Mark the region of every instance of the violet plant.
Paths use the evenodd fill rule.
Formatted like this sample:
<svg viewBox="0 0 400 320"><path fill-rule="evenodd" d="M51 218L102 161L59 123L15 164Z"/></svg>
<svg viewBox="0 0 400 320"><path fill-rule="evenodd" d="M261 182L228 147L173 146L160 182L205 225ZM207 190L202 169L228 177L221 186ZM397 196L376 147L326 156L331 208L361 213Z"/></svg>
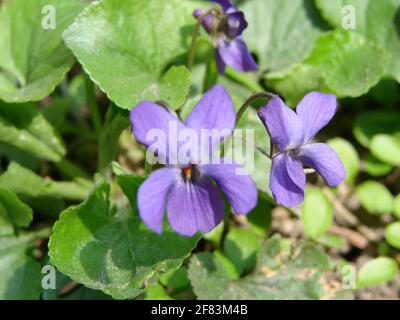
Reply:
<svg viewBox="0 0 400 320"><path fill-rule="evenodd" d="M166 167L155 171L148 177L138 190L138 208L141 217L148 227L161 234L164 214L166 209L169 224L177 233L187 236L192 236L198 232L209 232L217 226L222 220L225 212L223 199L220 192L212 182L214 180L225 195L235 213L240 215L249 213L257 204L257 188L248 173L237 175L238 165L233 162L229 163L224 159L219 159L215 162L211 162L209 157L205 156L206 162L202 162L201 155L208 155L219 148L220 141L227 137L223 133L228 135L233 132L235 124L235 115L232 101L225 89L221 86L216 85L205 94L191 112L184 123L162 107L149 101L142 102L131 111L130 116L133 134L140 143L147 147L152 147L154 137L149 134L152 130L157 129L162 131L162 137L170 137L164 140L161 147L154 150L156 154L166 160ZM200 131L205 129L212 130L218 130L218 134L211 139L206 138L193 145L184 152L189 154L189 158L183 162L178 155L173 153L179 152L178 148L173 148L172 143L179 143L177 136L185 130L191 130L196 135L201 136ZM177 127L177 132L173 134L171 127ZM159 201L152 201L156 196Z"/></svg>
<svg viewBox="0 0 400 320"><path fill-rule="evenodd" d="M270 181L270 189L277 203L288 207L292 207L301 204L304 199L304 191L306 179L303 167L305 165L314 169L318 172L329 186L336 187L346 178L346 171L341 161L333 148L326 144L320 143L311 143L315 136L332 118L335 114L337 103L334 95L315 92L311 92L304 97L298 105L295 112L284 104L278 96L271 99L268 104L260 108L258 115L268 130L272 143L278 147L278 152L272 155L272 165Z"/></svg>

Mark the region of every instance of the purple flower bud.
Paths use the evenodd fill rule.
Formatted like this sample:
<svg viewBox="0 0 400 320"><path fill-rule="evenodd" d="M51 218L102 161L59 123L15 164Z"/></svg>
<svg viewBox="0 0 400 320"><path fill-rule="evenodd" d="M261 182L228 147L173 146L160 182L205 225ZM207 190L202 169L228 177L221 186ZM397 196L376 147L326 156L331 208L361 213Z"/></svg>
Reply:
<svg viewBox="0 0 400 320"><path fill-rule="evenodd" d="M247 21L245 20L244 13L238 11L227 15L225 19L224 32L225 35L229 38L235 38L241 35L248 25Z"/></svg>
<svg viewBox="0 0 400 320"><path fill-rule="evenodd" d="M207 14L204 16L202 16L202 13L205 12L201 9L197 9L193 12L193 16L197 19L201 18L202 19L201 24L202 22L202 25L207 32L208 33L212 33L217 27L218 22L215 16L211 13Z"/></svg>
<svg viewBox="0 0 400 320"><path fill-rule="evenodd" d="M210 0L219 4L222 8L223 12L223 16L217 16L213 13L208 14L202 18L202 24L205 30L210 34L215 50L216 59L219 73L223 74L225 70L226 64L241 72L252 71L257 71L258 67L250 53L242 37L242 33L246 29L248 25L243 12L237 10L232 4L230 0ZM193 14L198 20L204 10L201 9L196 9Z"/></svg>

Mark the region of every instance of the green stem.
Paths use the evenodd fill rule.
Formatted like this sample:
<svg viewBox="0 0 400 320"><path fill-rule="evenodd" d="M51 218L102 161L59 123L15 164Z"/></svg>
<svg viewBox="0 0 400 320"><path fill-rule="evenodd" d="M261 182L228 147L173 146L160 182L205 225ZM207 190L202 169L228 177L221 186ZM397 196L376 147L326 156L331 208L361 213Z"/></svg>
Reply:
<svg viewBox="0 0 400 320"><path fill-rule="evenodd" d="M129 116L122 111L112 103L107 110L106 119L103 128L99 137L98 154L98 171L108 178L111 178L111 171L109 166L112 161L116 158L118 150L119 144L119 139L122 133L125 129L129 127Z"/></svg>
<svg viewBox="0 0 400 320"><path fill-rule="evenodd" d="M263 87L255 81L248 76L247 74L238 72L232 68L227 68L225 72L225 76L234 81L244 86L250 90L254 92L259 92L264 91Z"/></svg>
<svg viewBox="0 0 400 320"><path fill-rule="evenodd" d="M63 134L67 134L76 135L80 137L85 137L96 140L96 136L89 128L85 127L77 127L76 125L72 125L68 123L63 123L60 128L59 131Z"/></svg>
<svg viewBox="0 0 400 320"><path fill-rule="evenodd" d="M100 134L102 125L101 121L101 117L98 108L98 106L95 95L95 87L93 83L88 76L85 76L85 83L86 93L87 103L91 114L92 124L93 122L93 127L97 136Z"/></svg>
<svg viewBox="0 0 400 320"><path fill-rule="evenodd" d="M65 78L64 78L60 84L60 88L63 95L69 102L71 106L70 111L73 116L75 121L78 122L79 126L88 129L87 123L86 123L80 115L81 114L77 114L76 110L80 110L79 106L73 96L71 96L68 84Z"/></svg>
<svg viewBox="0 0 400 320"><path fill-rule="evenodd" d="M72 181L73 182L68 181L64 181L60 182L54 181L49 184L48 191L49 195L53 195L57 197L61 195L65 199L82 201L86 199L92 187L92 181L85 181L85 184Z"/></svg>
<svg viewBox="0 0 400 320"><path fill-rule="evenodd" d="M262 93L258 93L251 96L246 100L240 108L236 115L236 125L237 125L240 119L248 107L255 101L261 98L264 98L271 99L275 97L275 94L268 92L260 92Z"/></svg>
<svg viewBox="0 0 400 320"><path fill-rule="evenodd" d="M242 116L249 106L255 101L261 98L265 98L270 99L275 97L276 96L272 93L268 92L260 92L262 93L257 93L251 96L245 101L236 114L236 119L235 128L236 128ZM229 143L233 136L233 133L224 143L224 145L228 143ZM272 144L270 141L270 153L269 158L272 159ZM221 151L221 157L225 157L225 150L224 147ZM268 131L268 128L267 131L270 137L271 136ZM268 157L267 153L265 155Z"/></svg>
<svg viewBox="0 0 400 320"><path fill-rule="evenodd" d="M148 162L147 158L145 158L145 176L149 176L152 171L153 166Z"/></svg>
<svg viewBox="0 0 400 320"><path fill-rule="evenodd" d="M187 67L189 71L192 69L194 63L194 59L196 48L196 44L198 36L199 36L201 24L204 17L211 13L218 15L222 14L221 13L220 10L213 8L212 9L206 10L198 17L197 22L193 30L192 35L192 39L190 47L188 53Z"/></svg>
<svg viewBox="0 0 400 320"><path fill-rule="evenodd" d="M30 233L26 234L26 240L27 242L36 240L41 239L46 239L50 236L52 231L52 227L50 225L49 227L45 227L41 229L29 232Z"/></svg>
<svg viewBox="0 0 400 320"><path fill-rule="evenodd" d="M68 176L72 178L81 177L89 179L91 178L89 174L84 170L71 162L68 159L64 158L62 160L56 163L55 164L59 170Z"/></svg>
<svg viewBox="0 0 400 320"><path fill-rule="evenodd" d="M218 73L217 67L215 59L212 59L207 62L206 69L206 71L203 83L203 92L207 91L213 86L217 83L219 74Z"/></svg>

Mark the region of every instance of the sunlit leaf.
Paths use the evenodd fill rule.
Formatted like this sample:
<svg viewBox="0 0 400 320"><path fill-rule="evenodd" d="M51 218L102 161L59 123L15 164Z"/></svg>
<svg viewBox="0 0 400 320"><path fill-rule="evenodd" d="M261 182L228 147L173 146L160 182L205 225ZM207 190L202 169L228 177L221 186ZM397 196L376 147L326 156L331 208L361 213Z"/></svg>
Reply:
<svg viewBox="0 0 400 320"><path fill-rule="evenodd" d="M359 288L371 286L375 286L386 282L391 280L397 275L398 269L396 261L394 259L387 257L379 257L369 261L364 265L361 268L358 272L357 277L357 285Z"/></svg>
<svg viewBox="0 0 400 320"><path fill-rule="evenodd" d="M1 5L0 16L0 99L9 102L23 102L39 100L51 93L61 81L74 62L74 57L64 44L62 37L63 30L68 27L75 17L84 7L84 2L73 0L66 1L62 0L11 0Z"/></svg>
<svg viewBox="0 0 400 320"><path fill-rule="evenodd" d="M66 274L76 281L90 288L99 289L119 299L132 298L143 292L147 285L156 281L159 274L176 269L182 264L183 260L196 245L199 238L197 236L190 238L180 236L168 229L159 235L148 229L137 216L128 211L124 212L115 208L109 201L109 186L102 182L84 203L76 207L70 207L61 214L60 219L55 225L49 246L51 261L60 271ZM130 192L136 193L137 187L132 184Z"/></svg>
<svg viewBox="0 0 400 320"><path fill-rule="evenodd" d="M200 299L232 299L236 300L267 299L326 299L333 298L339 294L341 290L336 288L334 282L327 282L326 278L332 269L329 259L318 247L308 242L300 241L291 248L286 248L280 236L275 236L265 242L259 252L257 266L253 272L239 280L231 280L221 263L209 252L205 252L194 255L191 259L189 267L189 276L196 296Z"/></svg>
<svg viewBox="0 0 400 320"><path fill-rule="evenodd" d="M392 208L393 197L390 192L386 187L386 186L376 181L368 180L359 185L356 190L357 195L362 205L369 213L379 215L387 214L391 212Z"/></svg>
<svg viewBox="0 0 400 320"><path fill-rule="evenodd" d="M340 97L357 97L363 95L372 87L376 85L385 72L388 62L388 55L385 49L375 42L366 39L358 34L343 30L338 30L322 34L317 40L314 48L310 55L299 65L290 70L287 74L281 75L267 75L267 81L293 103L297 103L304 95L310 91L316 90L333 93Z"/></svg>
<svg viewBox="0 0 400 320"><path fill-rule="evenodd" d="M394 247L400 249L400 222L396 222L389 224L385 229L385 237L388 243Z"/></svg>
<svg viewBox="0 0 400 320"><path fill-rule="evenodd" d="M247 20L250 22L248 28L244 33L244 37L251 50L257 54L261 68L271 72L285 70L294 64L302 61L311 51L315 41L322 30L323 24L316 9L311 1L293 0L249 0L244 2L239 8L244 11Z"/></svg>
<svg viewBox="0 0 400 320"><path fill-rule="evenodd" d="M398 32L398 27L400 24L400 15L397 13L400 8L400 0L394 0L376 1L374 0L316 0L316 4L324 18L333 26L339 29L348 25L349 18L355 24L351 26L356 32L384 47L390 55L390 60L386 72L391 75L400 82L400 38Z"/></svg>
<svg viewBox="0 0 400 320"><path fill-rule="evenodd" d="M331 203L327 196L319 189L315 188L308 188L305 193L305 197L303 205L301 211L301 219L303 223L305 232L308 237L312 238L316 238L322 235L327 231L331 224L333 220L333 208Z"/></svg>
<svg viewBox="0 0 400 320"><path fill-rule="evenodd" d="M34 104L23 104L19 105L5 104L0 101L0 142L8 144L30 153L41 159L55 161L59 161L66 153L64 144L57 132L40 111Z"/></svg>
<svg viewBox="0 0 400 320"><path fill-rule="evenodd" d="M372 154L379 159L391 165L396 166L400 166L400 133L398 136L394 136L383 134L378 135L374 136L371 142L370 147Z"/></svg>
<svg viewBox="0 0 400 320"><path fill-rule="evenodd" d="M161 77L165 69L172 60L185 52L189 45L192 31L195 21L192 15L194 4L181 0L166 1L162 0L101 0L93 3L84 10L70 27L64 32L64 38L67 45L73 52L93 81L119 106L126 109L130 109L143 100L164 100L172 105L179 103L183 100L175 95L171 97L171 92L180 92L183 79L176 78L177 70L173 71L175 75L169 74L163 81ZM188 87L187 79L182 87ZM185 79L189 78L184 74Z"/></svg>
<svg viewBox="0 0 400 320"><path fill-rule="evenodd" d="M28 206L20 200L18 198L14 193L6 189L0 188L0 236L8 235L12 235L16 231L15 228L20 227L27 227L31 222L33 218L33 213L30 207Z"/></svg>

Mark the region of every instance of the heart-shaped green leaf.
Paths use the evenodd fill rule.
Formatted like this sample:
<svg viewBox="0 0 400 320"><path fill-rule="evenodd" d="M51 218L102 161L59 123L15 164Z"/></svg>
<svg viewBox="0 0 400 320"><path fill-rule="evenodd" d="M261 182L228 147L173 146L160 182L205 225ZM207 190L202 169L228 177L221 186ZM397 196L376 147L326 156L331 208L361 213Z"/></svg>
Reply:
<svg viewBox="0 0 400 320"><path fill-rule="evenodd" d="M133 298L139 294L162 273L176 269L182 264L183 260L197 244L198 236L190 238L180 236L169 229L164 230L163 234L159 235L148 229L140 220L138 216L123 212L112 206L109 200L109 186L105 183L101 183L84 203L76 207L70 207L61 214L60 219L55 225L49 246L51 261L60 271L66 274L76 281L90 288L101 290L117 299ZM137 185L131 184L130 192L136 193Z"/></svg>
<svg viewBox="0 0 400 320"><path fill-rule="evenodd" d="M33 213L30 207L20 201L18 197L14 193L0 187L0 236L11 235L15 232L14 227L25 227L29 226L33 218Z"/></svg>
<svg viewBox="0 0 400 320"><path fill-rule="evenodd" d="M257 265L254 271L243 278L236 280L231 280L224 266L212 253L205 252L194 255L190 260L189 275L195 294L200 299L230 299L235 300L268 299L310 299L333 298L342 293L337 288L339 284L333 282L327 283L326 279L331 273L332 267L328 257L314 244L303 241L293 244L275 236L264 243L259 252ZM323 283L329 285L323 287Z"/></svg>
<svg viewBox="0 0 400 320"><path fill-rule="evenodd" d="M316 4L324 18L334 27L340 29L347 26L352 28L356 32L384 47L390 54L390 62L387 68L387 74L392 75L396 80L400 82L400 38L398 34L398 27L400 24L400 16L398 12L400 8L400 0L394 0L376 1L374 0L316 0Z"/></svg>
<svg viewBox="0 0 400 320"><path fill-rule="evenodd" d="M191 32L196 20L191 16L195 5L182 0L165 1L161 0L104 0L93 3L85 9L71 26L65 31L64 36L67 46L71 49L93 81L120 107L130 109L143 100L164 100L172 105L183 101L170 93L175 93L182 89L181 84L183 79L177 79L177 70L162 80L161 75L172 60L185 52L190 42ZM188 87L186 79L183 87ZM166 86L168 80L172 81Z"/></svg>
<svg viewBox="0 0 400 320"><path fill-rule="evenodd" d="M66 153L64 145L58 133L34 104L23 104L19 105L5 104L0 101L0 142L8 144L28 152L41 159L45 159L53 161L59 161Z"/></svg>
<svg viewBox="0 0 400 320"><path fill-rule="evenodd" d="M14 236L0 237L0 300L35 300L39 299L41 288L41 271L40 264L28 255L27 254L28 249L34 245L35 235L22 233L18 237Z"/></svg>
<svg viewBox="0 0 400 320"><path fill-rule="evenodd" d="M356 33L344 30L337 30L322 34L317 40L312 52L301 64L293 68L285 74L267 75L267 81L279 91L288 99L290 103L297 103L304 95L310 91L316 90L333 93L340 97L357 97L364 94L379 81L384 74L388 63L388 55L385 49L375 42L364 38Z"/></svg>
<svg viewBox="0 0 400 320"><path fill-rule="evenodd" d="M63 43L62 34L65 29L83 8L85 4L77 0L28 0L11 0L1 5L0 16L0 99L9 102L23 102L40 100L54 90L55 86L59 84L67 71L71 68L74 60L73 56Z"/></svg>
<svg viewBox="0 0 400 320"><path fill-rule="evenodd" d="M318 35L322 32L321 27L323 24L316 9L313 5L311 1L293 0L247 0L239 8L245 13L246 19L249 23L248 29L244 33L244 37L251 50L257 54L260 65L263 70L267 69L270 72L282 71L290 67L296 63L300 63L310 52Z"/></svg>

